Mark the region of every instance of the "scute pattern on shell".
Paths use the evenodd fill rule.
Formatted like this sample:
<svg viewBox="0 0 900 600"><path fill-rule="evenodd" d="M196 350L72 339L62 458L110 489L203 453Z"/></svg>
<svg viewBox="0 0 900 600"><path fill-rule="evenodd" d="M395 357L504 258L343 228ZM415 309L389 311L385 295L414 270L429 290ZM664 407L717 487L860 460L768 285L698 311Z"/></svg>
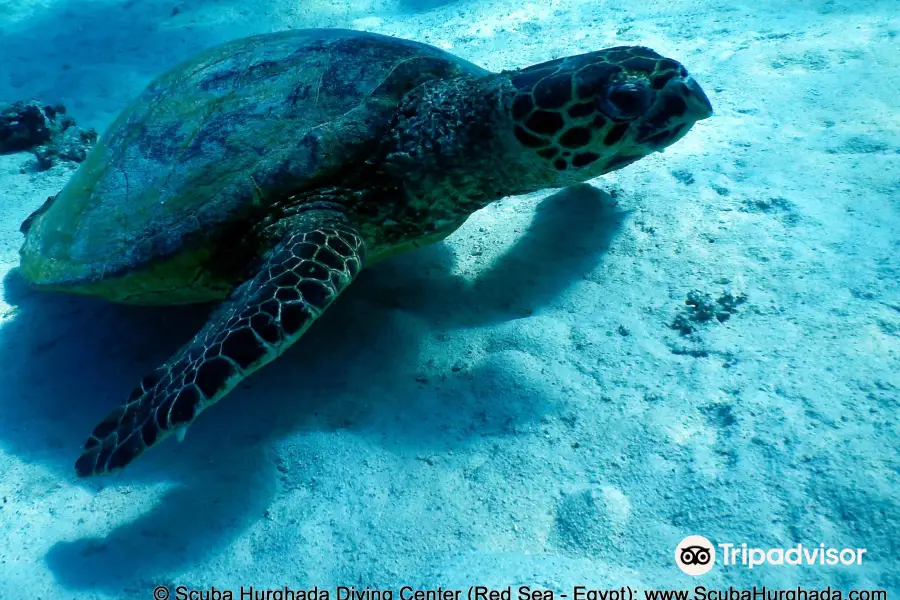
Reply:
<svg viewBox="0 0 900 600"><path fill-rule="evenodd" d="M357 31L316 29L267 34L226 43L198 55L155 80L113 123L82 167L34 222L22 250L22 266L32 282L71 291L107 278L139 271L151 263L189 253L201 254L217 245L217 236L234 223L255 219L283 189L325 184L368 145L376 143L380 125L387 126L390 115L358 115L363 122L348 139L315 135L318 127L353 114L400 63L413 57L430 57L453 62L463 73L484 74L485 70L431 46L406 40ZM332 157L326 166L322 157Z"/></svg>

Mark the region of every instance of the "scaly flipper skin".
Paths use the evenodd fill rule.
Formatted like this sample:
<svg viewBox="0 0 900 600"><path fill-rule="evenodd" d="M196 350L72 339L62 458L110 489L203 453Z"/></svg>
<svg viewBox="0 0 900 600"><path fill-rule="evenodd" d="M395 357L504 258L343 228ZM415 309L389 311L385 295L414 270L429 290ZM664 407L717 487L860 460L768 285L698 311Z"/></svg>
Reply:
<svg viewBox="0 0 900 600"><path fill-rule="evenodd" d="M365 257L364 241L339 212L320 210L298 214L288 221L281 240L266 257L256 275L235 290L197 335L168 362L144 378L125 404L108 416L95 428L75 466L78 475L83 477L111 472L123 468L143 452L172 433L186 427L204 410L227 394L243 379L284 352L301 337L311 324L351 282L362 267Z"/></svg>

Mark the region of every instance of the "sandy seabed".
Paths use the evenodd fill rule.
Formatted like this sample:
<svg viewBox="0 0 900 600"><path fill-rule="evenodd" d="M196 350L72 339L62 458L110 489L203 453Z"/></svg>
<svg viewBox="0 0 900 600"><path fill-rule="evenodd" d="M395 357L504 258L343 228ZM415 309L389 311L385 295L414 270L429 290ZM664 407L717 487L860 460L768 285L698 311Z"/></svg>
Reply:
<svg viewBox="0 0 900 600"><path fill-rule="evenodd" d="M305 27L350 27L425 41L496 71L615 45L644 44L684 62L708 92L717 112L672 148L582 187L501 200L480 212L446 242L370 268L293 349L198 420L182 443L167 442L115 478L77 481L71 465L92 426L202 325L207 308L144 309L32 292L15 276L21 221L61 187L73 171L65 164L40 173L27 152L0 158L0 599L149 599L155 585L198 590L292 590L383 589L462 589L477 585L518 593L519 586L556 591L630 589L822 588L900 592L900 427L900 7L895 0L669 0L644 3L620 0L169 1L3 0L0 4L0 101L63 102L79 123L102 129L152 77L204 47L253 33ZM755 548L866 548L861 565L724 565L697 579L674 567L675 545L690 534ZM726 321L700 322L688 336L673 327L694 290L715 298L747 296Z"/></svg>

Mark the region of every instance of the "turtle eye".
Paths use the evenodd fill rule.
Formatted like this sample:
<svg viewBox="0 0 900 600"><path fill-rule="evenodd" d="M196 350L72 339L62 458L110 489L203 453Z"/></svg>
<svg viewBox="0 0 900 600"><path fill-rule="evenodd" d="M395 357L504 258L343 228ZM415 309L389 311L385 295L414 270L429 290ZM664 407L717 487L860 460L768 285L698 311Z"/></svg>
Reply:
<svg viewBox="0 0 900 600"><path fill-rule="evenodd" d="M606 105L613 110L610 116L623 119L634 119L644 114L649 107L652 99L649 89L639 83L630 82L611 85L607 93Z"/></svg>

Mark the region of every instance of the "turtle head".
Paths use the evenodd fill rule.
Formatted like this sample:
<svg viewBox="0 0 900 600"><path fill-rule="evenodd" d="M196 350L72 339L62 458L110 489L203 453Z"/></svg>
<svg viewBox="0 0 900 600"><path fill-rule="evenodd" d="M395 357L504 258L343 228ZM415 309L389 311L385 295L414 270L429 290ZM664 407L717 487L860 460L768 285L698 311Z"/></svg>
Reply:
<svg viewBox="0 0 900 600"><path fill-rule="evenodd" d="M590 53L568 57L506 73L515 92L508 106L516 141L531 164L536 161L551 184L566 185L584 181L620 168L654 152L661 150L681 139L696 121L712 116L712 107L704 92L681 64L644 47L617 47Z"/></svg>

